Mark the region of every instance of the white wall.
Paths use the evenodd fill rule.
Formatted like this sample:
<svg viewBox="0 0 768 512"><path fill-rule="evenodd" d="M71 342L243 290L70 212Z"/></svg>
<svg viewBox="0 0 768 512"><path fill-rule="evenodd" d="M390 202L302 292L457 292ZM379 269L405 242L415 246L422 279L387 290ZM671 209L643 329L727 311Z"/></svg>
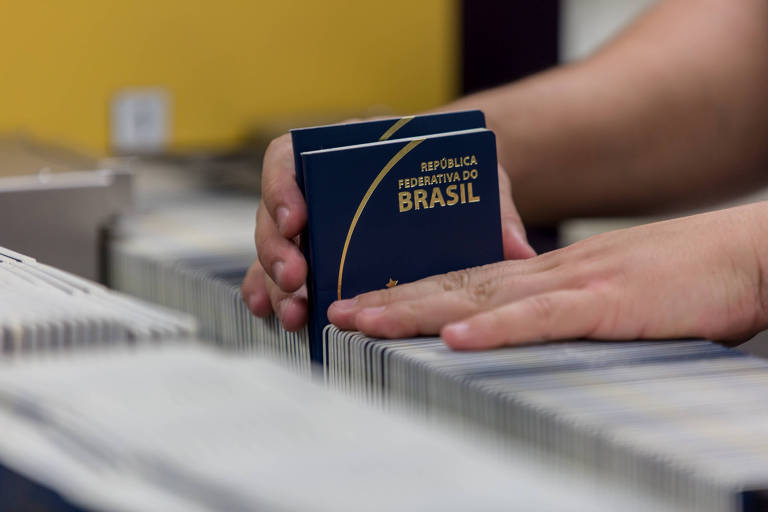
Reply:
<svg viewBox="0 0 768 512"><path fill-rule="evenodd" d="M563 0L561 12L561 36L560 51L562 60L566 62L589 55L595 49L621 30L626 24L657 0Z"/></svg>

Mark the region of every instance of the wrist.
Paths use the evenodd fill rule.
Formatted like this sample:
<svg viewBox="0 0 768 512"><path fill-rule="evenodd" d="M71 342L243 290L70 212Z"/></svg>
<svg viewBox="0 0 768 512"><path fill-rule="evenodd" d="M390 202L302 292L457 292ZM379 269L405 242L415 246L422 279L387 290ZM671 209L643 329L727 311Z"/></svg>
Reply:
<svg viewBox="0 0 768 512"><path fill-rule="evenodd" d="M749 234L746 241L746 246L751 252L754 262L755 318L760 330L768 329L768 200L744 206L746 217L743 222Z"/></svg>

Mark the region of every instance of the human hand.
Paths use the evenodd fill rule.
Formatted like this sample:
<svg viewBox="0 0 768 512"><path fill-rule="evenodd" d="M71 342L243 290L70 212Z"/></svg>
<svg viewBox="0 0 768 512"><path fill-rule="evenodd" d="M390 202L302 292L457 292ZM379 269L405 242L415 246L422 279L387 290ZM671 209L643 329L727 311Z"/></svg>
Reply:
<svg viewBox="0 0 768 512"><path fill-rule="evenodd" d="M296 242L306 223L306 204L296 182L291 138L289 134L285 134L271 141L265 153L262 169L262 197L257 210L255 236L258 257L246 274L241 287L242 298L253 314L260 317L265 317L275 311L286 329L293 331L300 329L307 322L307 295L306 288L307 264Z"/></svg>
<svg viewBox="0 0 768 512"><path fill-rule="evenodd" d="M482 349L533 342L579 338L624 340L699 337L730 342L743 340L768 326L768 294L757 241L766 239L763 230L768 202L656 223L599 235L550 253L522 261L507 261L432 277L393 288L366 293L352 299L335 302L328 310L329 319L342 329L357 330L374 337L393 338L440 334L448 345L457 349Z"/></svg>
<svg viewBox="0 0 768 512"><path fill-rule="evenodd" d="M296 243L297 238L305 226L307 214L305 202L296 182L291 138L288 133L272 141L265 154L262 173L262 199L258 207L255 235L258 258L252 265L244 279L241 288L242 299L256 316L265 317L275 311L286 329L292 331L300 329L307 322L307 295L306 288L307 264ZM512 200L509 177L499 166L499 182L504 254L505 259L527 258L535 255L534 250L528 245L522 223Z"/></svg>

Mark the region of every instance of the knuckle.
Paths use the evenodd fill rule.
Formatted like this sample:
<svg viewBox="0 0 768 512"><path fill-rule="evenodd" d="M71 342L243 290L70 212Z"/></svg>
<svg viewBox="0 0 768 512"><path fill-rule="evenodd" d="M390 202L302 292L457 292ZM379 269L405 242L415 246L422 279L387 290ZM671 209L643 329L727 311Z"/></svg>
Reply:
<svg viewBox="0 0 768 512"><path fill-rule="evenodd" d="M545 295L533 297L531 300L531 306L535 320L543 326L549 325L553 319L555 314L555 307L551 298Z"/></svg>
<svg viewBox="0 0 768 512"><path fill-rule="evenodd" d="M440 286L445 292L467 289L470 283L471 279L470 280L471 273L469 269L463 269L455 271L444 274L440 279Z"/></svg>
<svg viewBox="0 0 768 512"><path fill-rule="evenodd" d="M272 306L273 310L277 312L280 304L285 297L285 295L270 278L265 283L265 287L269 301L270 305Z"/></svg>
<svg viewBox="0 0 768 512"><path fill-rule="evenodd" d="M290 142L289 135L285 135L272 140L269 144L265 153L261 181L261 185L263 197L268 201L275 194L279 193L286 179L294 174L293 169L292 145Z"/></svg>
<svg viewBox="0 0 768 512"><path fill-rule="evenodd" d="M271 140L266 149L265 156L270 156L281 155L287 151L285 150L291 149L292 147L290 136L291 135L287 133L275 138Z"/></svg>
<svg viewBox="0 0 768 512"><path fill-rule="evenodd" d="M278 173L270 173L264 172L262 176L261 192L264 204L269 208L273 199L280 193L280 187Z"/></svg>
<svg viewBox="0 0 768 512"><path fill-rule="evenodd" d="M240 287L241 295L244 300L249 294L262 290L264 285L264 272L257 258L253 263L244 277Z"/></svg>
<svg viewBox="0 0 768 512"><path fill-rule="evenodd" d="M590 338L607 336L612 337L624 337L624 333L632 333L630 337L640 339L645 337L645 328L643 324L626 324L622 321L628 309L621 301L623 286L616 286L617 282L610 280L602 280L596 279L582 284L577 282L580 289L580 303L589 304L591 310L601 312L590 319L582 319L583 323L582 336L586 338Z"/></svg>
<svg viewBox="0 0 768 512"><path fill-rule="evenodd" d="M257 253L263 251L264 239L264 233L262 228L258 224L254 234L254 239L257 251Z"/></svg>
<svg viewBox="0 0 768 512"><path fill-rule="evenodd" d="M258 252L259 251L264 250L264 246L266 242L267 238L267 230L264 224L265 220L263 219L258 219L256 227L254 237Z"/></svg>
<svg viewBox="0 0 768 512"><path fill-rule="evenodd" d="M491 301L497 293L499 286L499 280L488 279L480 282L471 284L467 288L467 294L472 301L479 306L483 306Z"/></svg>
<svg viewBox="0 0 768 512"><path fill-rule="evenodd" d="M364 293L357 297L359 303L362 307L366 307L376 305L387 306L392 304L395 302L394 293L391 289L383 289Z"/></svg>
<svg viewBox="0 0 768 512"><path fill-rule="evenodd" d="M390 289L385 289L381 290L378 290L378 294L377 299L381 305L388 306L394 304L396 301L394 292Z"/></svg>
<svg viewBox="0 0 768 512"><path fill-rule="evenodd" d="M264 160L267 161L272 155L278 151L279 137L274 139L269 142L265 151Z"/></svg>
<svg viewBox="0 0 768 512"><path fill-rule="evenodd" d="M257 244L257 256L263 268L269 268L276 258L276 252L277 246L268 237L264 236Z"/></svg>

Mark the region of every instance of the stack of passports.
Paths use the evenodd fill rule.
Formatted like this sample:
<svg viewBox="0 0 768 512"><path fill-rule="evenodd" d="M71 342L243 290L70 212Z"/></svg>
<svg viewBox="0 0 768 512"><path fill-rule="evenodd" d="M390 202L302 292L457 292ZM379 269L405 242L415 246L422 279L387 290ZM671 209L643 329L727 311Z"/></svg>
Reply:
<svg viewBox="0 0 768 512"><path fill-rule="evenodd" d="M510 460L499 459L497 450L465 442L447 427L422 425L397 413L372 410L268 360L213 349L210 339L196 339L196 322L187 315L129 298L0 246L0 510L63 512L116 511L207 512L230 511L364 511L565 510L660 510L643 496L620 489L607 503L605 492L595 493L598 481L590 475L553 475L555 461L542 461L518 448ZM208 280L215 274L225 281L229 266L200 261L187 263ZM161 287L174 282L159 274ZM209 287L212 302L222 298ZM164 249L186 249L170 242ZM208 244L208 250L225 248L220 244ZM221 323L236 324L233 320L222 316Z"/></svg>
<svg viewBox="0 0 768 512"><path fill-rule="evenodd" d="M302 236L301 246L309 265L308 287L310 352L314 360L322 360L322 330L328 324L327 309L334 300L353 297L364 292L396 286L436 274L500 261L503 257L495 135L486 128L482 111L465 111L299 129L292 131L297 181L305 197L308 213L307 228Z"/></svg>

